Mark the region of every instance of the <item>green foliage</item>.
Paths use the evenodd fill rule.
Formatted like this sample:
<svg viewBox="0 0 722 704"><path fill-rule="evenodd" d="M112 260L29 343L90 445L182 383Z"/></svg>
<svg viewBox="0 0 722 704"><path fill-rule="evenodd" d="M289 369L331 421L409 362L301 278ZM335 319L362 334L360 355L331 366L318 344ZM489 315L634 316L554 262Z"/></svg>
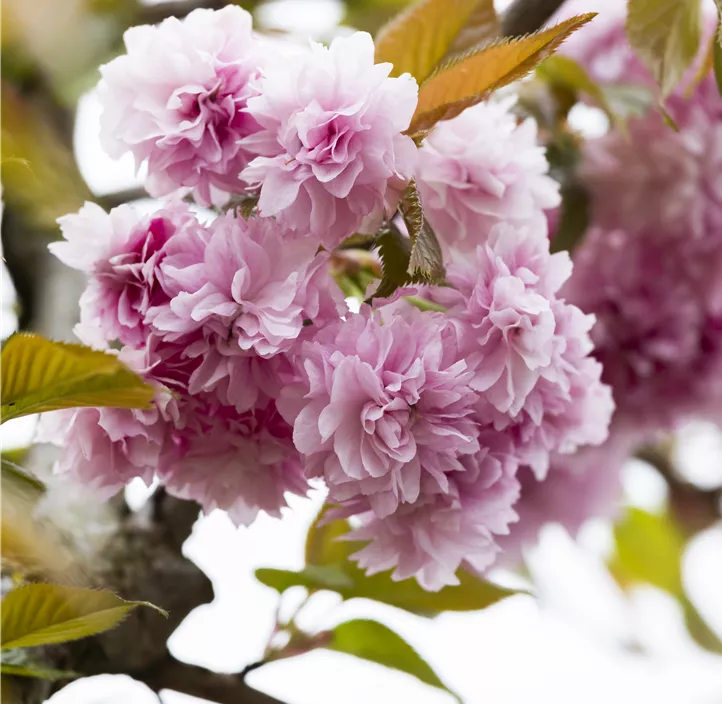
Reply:
<svg viewBox="0 0 722 704"><path fill-rule="evenodd" d="M44 494L46 490L45 484L8 457L3 452L2 459L2 486L3 490L16 491L24 493L34 498L38 498Z"/></svg>
<svg viewBox="0 0 722 704"><path fill-rule="evenodd" d="M563 186L561 190L562 202L558 226L550 245L551 252L556 252L564 250L572 252L581 241L589 225L591 217L591 206L590 197L586 189L579 183L573 182Z"/></svg>
<svg viewBox="0 0 722 704"><path fill-rule="evenodd" d="M591 98L599 107L603 109L611 120L616 120L616 116L601 85L595 81L581 65L569 56L554 55L545 60L536 70L536 76L556 89L568 92L575 101L578 94L583 94Z"/></svg>
<svg viewBox="0 0 722 704"><path fill-rule="evenodd" d="M445 276L442 252L434 231L425 219L418 190L413 179L406 188L400 204L400 209L409 233L411 244L411 251L407 271L411 281L422 280L429 283L440 283Z"/></svg>
<svg viewBox="0 0 722 704"><path fill-rule="evenodd" d="M117 625L137 606L148 606L167 616L165 612L148 602L126 601L107 591L92 590L58 585L37 583L23 586L13 590L3 599L0 633L0 650L23 648L70 641L94 635L110 629Z"/></svg>
<svg viewBox="0 0 722 704"><path fill-rule="evenodd" d="M392 75L397 76L407 72L411 74L420 82L427 78L446 54L456 37L469 21L480 0L419 0L400 13L379 30L375 39L375 59L377 63L388 62L393 63Z"/></svg>
<svg viewBox="0 0 722 704"><path fill-rule="evenodd" d="M0 664L0 674L14 676L26 677L43 679L53 681L74 679L80 676L79 674L74 672L45 667L34 663L27 663L22 665L16 664L7 664L4 662Z"/></svg>
<svg viewBox="0 0 722 704"><path fill-rule="evenodd" d="M574 17L545 30L520 38L496 43L451 61L437 70L421 85L417 108L408 131L412 136L428 130L438 121L455 117L468 107L485 99L494 91L521 78L551 55L569 35L591 20L596 14L590 13Z"/></svg>
<svg viewBox="0 0 722 704"><path fill-rule="evenodd" d="M331 632L331 640L325 647L331 650L348 654L412 675L424 683L447 691L459 701L459 697L446 686L423 658L402 638L388 627L372 620L358 619L339 624Z"/></svg>
<svg viewBox="0 0 722 704"><path fill-rule="evenodd" d="M1 368L2 422L28 414L81 406L106 406L126 408L147 408L155 391L114 356L79 345L52 341L31 333L18 333L9 338L3 347L0 359Z"/></svg>
<svg viewBox="0 0 722 704"><path fill-rule="evenodd" d="M281 592L293 586L303 586L313 591L325 589L339 593L343 599L367 598L394 606L416 614L430 616L443 611L470 611L483 609L503 599L521 592L500 587L461 570L457 575L461 583L456 586L447 586L437 592L427 592L413 579L394 581L388 572L368 576L348 557L359 548L359 544L343 539L350 529L348 522L343 520L324 523L321 514L309 529L306 546L306 568L298 572L283 570L262 569L255 571L259 581Z"/></svg>
<svg viewBox="0 0 722 704"><path fill-rule="evenodd" d="M652 74L660 87L663 97L668 96L676 87L686 70L692 63L698 51L701 33L701 0L629 0L626 28L630 43Z"/></svg>
<svg viewBox="0 0 722 704"><path fill-rule="evenodd" d="M686 595L683 584L681 562L685 544L684 536L668 514L653 514L638 508L629 508L622 520L614 528L615 552L610 562L610 571L624 589L640 584L649 584L664 591L676 599L682 609L688 631L693 639L702 647L713 652L722 652L722 643L719 638L709 627Z"/></svg>
<svg viewBox="0 0 722 704"><path fill-rule="evenodd" d="M409 238L404 236L397 228L392 225L378 236L377 243L382 263L383 273L380 283L372 297L377 298L384 298L389 296L397 289L410 283L410 278L408 272L411 253L411 242Z"/></svg>
<svg viewBox="0 0 722 704"><path fill-rule="evenodd" d="M629 508L624 517L614 528L617 568L630 583L645 583L653 585L675 596L683 594L680 562L684 541L679 531L667 514L653 514L638 508Z"/></svg>

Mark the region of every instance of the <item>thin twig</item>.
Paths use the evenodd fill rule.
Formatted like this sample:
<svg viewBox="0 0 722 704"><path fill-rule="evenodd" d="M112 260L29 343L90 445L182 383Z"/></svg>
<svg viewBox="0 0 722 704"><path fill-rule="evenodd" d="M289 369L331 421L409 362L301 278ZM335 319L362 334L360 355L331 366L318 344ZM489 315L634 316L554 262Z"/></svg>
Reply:
<svg viewBox="0 0 722 704"><path fill-rule="evenodd" d="M146 672L133 675L135 679L144 683L156 693L162 690L172 690L222 704L284 704L279 700L249 686L244 679L246 674L265 663L254 663L246 667L243 672L235 674L218 673L202 667L181 662L169 654L165 661Z"/></svg>

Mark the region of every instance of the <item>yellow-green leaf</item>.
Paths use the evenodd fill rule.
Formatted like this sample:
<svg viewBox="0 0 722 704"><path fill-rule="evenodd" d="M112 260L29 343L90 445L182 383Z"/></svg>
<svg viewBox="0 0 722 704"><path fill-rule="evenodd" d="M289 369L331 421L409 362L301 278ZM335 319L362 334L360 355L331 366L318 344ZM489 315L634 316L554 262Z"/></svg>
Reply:
<svg viewBox="0 0 722 704"><path fill-rule="evenodd" d="M20 665L3 663L0 664L0 673L4 675L17 676L43 679L52 681L74 679L81 676L79 674L71 671L60 670L30 663Z"/></svg>
<svg viewBox="0 0 722 704"><path fill-rule="evenodd" d="M431 686L447 691L459 701L459 697L445 685L425 660L399 635L381 623L367 619L357 619L339 624L331 632L331 639L325 647L334 651L344 653L406 673Z"/></svg>
<svg viewBox="0 0 722 704"><path fill-rule="evenodd" d="M49 584L30 584L13 590L3 599L0 629L0 648L5 649L30 647L70 641L94 635L110 629L117 625L137 606L148 606L167 616L164 611L147 602L125 601L110 592Z"/></svg>
<svg viewBox="0 0 722 704"><path fill-rule="evenodd" d="M79 345L52 341L31 333L18 333L9 338L3 347L0 359L1 370L2 422L28 414L82 406L105 406L125 408L147 408L155 391L114 356Z"/></svg>
<svg viewBox="0 0 722 704"><path fill-rule="evenodd" d="M441 67L424 82L420 88L418 104L408 132L413 135L427 130L440 120L453 118L468 107L488 97L492 92L521 78L551 55L569 35L592 19L595 12L574 17L545 30L521 38L499 42L457 59Z"/></svg>
<svg viewBox="0 0 722 704"><path fill-rule="evenodd" d="M663 96L669 95L679 82L687 68L691 65L698 51L701 34L701 0L629 0L626 28L629 41L649 70L659 85Z"/></svg>
<svg viewBox="0 0 722 704"><path fill-rule="evenodd" d="M580 93L584 94L591 98L598 106L604 110L611 119L616 119L613 111L602 88L588 73L583 66L570 57L557 54L548 58L536 69L536 76L555 87L562 88L575 94Z"/></svg>
<svg viewBox="0 0 722 704"><path fill-rule="evenodd" d="M350 528L347 521L341 520L324 523L321 514L308 531L306 546L307 567L299 572L270 569L258 569L255 576L263 583L281 592L293 586L303 586L312 590L326 589L337 592L345 599L368 598L421 615L432 615L444 611L469 611L483 609L505 598L522 592L506 589L461 570L456 574L461 584L445 587L437 592L426 591L413 579L394 581L389 572L368 576L348 557L362 547L359 543L342 539Z"/></svg>
<svg viewBox="0 0 722 704"><path fill-rule="evenodd" d="M653 585L676 597L684 596L680 562L685 540L669 515L650 513L638 508L629 508L621 521L615 525L614 532L616 551L614 557L614 573L620 575L629 584L639 583Z"/></svg>
<svg viewBox="0 0 722 704"><path fill-rule="evenodd" d="M397 76L407 72L412 74L420 83L428 76L445 55L460 31L466 25L480 0L421 0L413 4L390 20L377 34L375 41L375 59L377 63L388 62L393 63L392 75Z"/></svg>

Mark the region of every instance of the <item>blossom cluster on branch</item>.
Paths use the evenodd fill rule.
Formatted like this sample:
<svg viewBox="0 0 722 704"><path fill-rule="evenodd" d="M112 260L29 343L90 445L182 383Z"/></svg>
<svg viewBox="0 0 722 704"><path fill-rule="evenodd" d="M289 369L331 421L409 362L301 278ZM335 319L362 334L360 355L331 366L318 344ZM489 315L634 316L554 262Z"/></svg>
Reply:
<svg viewBox="0 0 722 704"><path fill-rule="evenodd" d="M575 533L590 516L611 516L619 505L621 468L626 458L636 449L698 417L720 423L719 405L722 389L722 104L713 71L700 74L701 55L678 87L664 102L676 130L652 104L642 115L630 116L623 129L613 123L603 136L583 140L578 174L591 199L591 223L574 254L574 272L561 291L566 299L597 319L591 335L595 347L593 356L603 364L602 380L612 387L616 408L609 440L602 446L570 457L554 457L548 480L539 484L527 473L517 507L521 519L503 547L509 551L534 542L540 526L555 519ZM576 60L599 85L653 97L657 88L653 78L630 45L625 27L626 4L616 1L581 35L572 36L561 52ZM717 14L706 15L705 33L709 38L718 28ZM588 3L583 0L565 8L565 12L584 11Z"/></svg>
<svg viewBox="0 0 722 704"><path fill-rule="evenodd" d="M60 220L64 240L50 246L56 257L90 276L76 332L83 342L111 350L158 389L152 410L87 409L52 413L45 426L48 437L62 437L65 448L58 467L110 496L134 478L159 479L170 494L198 501L205 511L221 508L238 524L249 524L260 511L278 516L288 494L305 495L311 481L324 481L335 516L353 517L351 538L367 543L353 556L370 573L392 569L395 580L414 577L428 590L456 583L459 566L482 572L496 561L502 537L514 531L523 470L544 482L552 455L604 442L613 408L589 334L594 320L559 295L572 270L567 253L550 254L545 210L560 203L533 120L518 122L508 101L482 103L435 127L419 147L406 132L416 107L417 85L409 74L390 78L391 64L374 64L374 43L365 32L334 40L330 46L286 49L254 35L247 12L231 5L220 11L196 10L183 19L127 31L127 53L101 69L102 140L110 155L132 154L148 167L148 193L165 199L150 216L128 204L107 213L93 203ZM403 231L396 208L412 178L447 259L446 279L372 300L351 313L331 273L331 255L352 234ZM217 213L210 223L182 200L189 196Z"/></svg>

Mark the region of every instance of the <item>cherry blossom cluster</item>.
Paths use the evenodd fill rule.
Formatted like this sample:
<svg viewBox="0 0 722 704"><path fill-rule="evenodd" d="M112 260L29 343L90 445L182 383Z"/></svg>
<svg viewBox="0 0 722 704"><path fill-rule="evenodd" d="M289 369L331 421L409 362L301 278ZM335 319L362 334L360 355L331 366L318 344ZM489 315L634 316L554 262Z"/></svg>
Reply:
<svg viewBox="0 0 722 704"><path fill-rule="evenodd" d="M501 546L509 552L534 542L540 526L557 520L574 533L590 516L609 516L618 505L621 491L620 474L624 460L637 448L693 418L703 417L720 423L719 400L722 395L722 135L722 103L712 70L698 81L701 55L675 92L664 102L679 131L671 128L651 101L649 111L627 120L624 131L613 126L604 136L583 141L580 175L592 199L592 223L574 256L574 272L562 291L568 300L598 319L590 335L595 345L594 356L603 364L603 380L612 387L617 408L607 443L572 457L554 457L548 479L539 483L527 472L522 480L522 495L516 507L521 519ZM655 82L628 42L625 30L626 3L614 0L582 36L572 36L562 51L579 62L596 82L654 98ZM706 18L704 48L718 26L716 12ZM564 9L566 13L584 11L590 3L581 0Z"/></svg>
<svg viewBox="0 0 722 704"><path fill-rule="evenodd" d="M113 351L158 390L151 410L83 409L52 414L45 425L48 437L62 436L65 448L58 466L109 497L137 476L149 484L155 477L173 495L199 502L205 511L221 508L238 524L249 524L260 511L278 516L288 494L304 495L314 481L326 484L333 516L351 518L353 539L365 543L353 556L370 573L392 569L394 580L414 577L428 590L456 583L459 566L482 572L493 564L517 517L521 467L543 481L552 455L605 441L613 405L589 338L593 320L559 295L572 270L567 254L550 254L545 209L557 206L560 199L532 120L518 121L510 102L483 103L434 128L419 148L405 132L416 107L417 87L412 76L389 77L391 64L374 64L374 42L364 32L293 51L271 45L253 33L249 14L231 5L220 11L198 10L155 27L136 27L126 34L127 53L102 68L103 141L110 155L130 153L148 168L147 190L160 200L150 215L130 204L107 213L93 203L59 221L65 239L50 246L56 257L89 276L76 333L86 343ZM331 261L346 238L393 225L399 199L412 177L448 260L444 285L422 286L349 310L332 273ZM183 201L213 208L207 217Z"/></svg>

